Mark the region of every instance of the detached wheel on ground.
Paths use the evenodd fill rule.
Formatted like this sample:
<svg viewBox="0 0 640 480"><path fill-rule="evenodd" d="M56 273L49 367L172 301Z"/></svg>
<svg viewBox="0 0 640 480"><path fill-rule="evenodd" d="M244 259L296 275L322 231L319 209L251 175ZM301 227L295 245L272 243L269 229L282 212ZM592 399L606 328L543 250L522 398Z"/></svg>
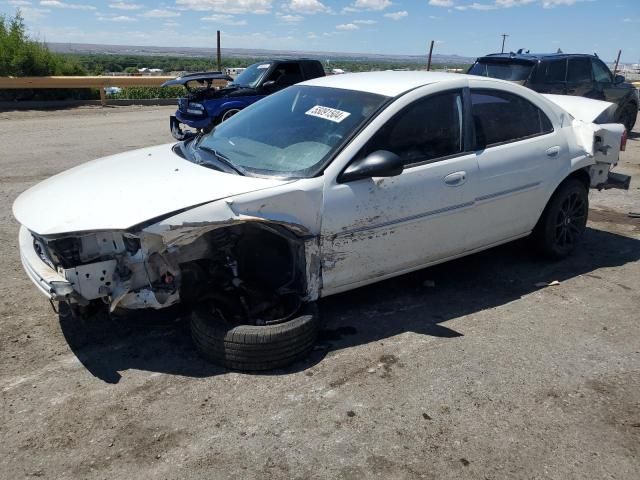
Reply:
<svg viewBox="0 0 640 480"><path fill-rule="evenodd" d="M569 178L562 183L553 195L546 207L533 232L532 239L535 245L542 253L551 258L558 259L566 257L575 249L583 234L586 226L588 214L588 189L579 179Z"/></svg>
<svg viewBox="0 0 640 480"><path fill-rule="evenodd" d="M228 323L207 303L194 308L191 318L191 328L192 336L198 351L207 359L214 363L232 369L246 371L257 371L281 368L307 356L316 342L319 326L319 317L316 303L302 304L300 309L291 319L278 323L259 326L253 325L233 325Z"/></svg>

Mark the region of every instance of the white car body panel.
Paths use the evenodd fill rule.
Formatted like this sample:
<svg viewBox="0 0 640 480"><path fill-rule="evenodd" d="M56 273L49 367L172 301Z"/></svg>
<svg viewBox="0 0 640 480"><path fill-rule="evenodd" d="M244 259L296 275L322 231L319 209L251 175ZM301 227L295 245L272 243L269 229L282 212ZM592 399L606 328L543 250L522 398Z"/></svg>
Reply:
<svg viewBox="0 0 640 480"><path fill-rule="evenodd" d="M328 168L325 177L324 208L321 243L322 259L323 295L349 289L348 284L359 284L441 258L451 256L468 250L470 237L462 234L467 231L469 222L473 222L470 206L473 202L473 190L477 177L477 164L474 154L405 169L400 176L389 178L373 178L342 184L336 181L339 174L374 133L399 111L417 99L441 90L437 83L415 89L398 100L373 121L362 133ZM458 188L447 187L443 182L444 176L456 172L466 172L466 183ZM452 76L456 80L447 83L447 88L464 88L467 82L462 76Z"/></svg>
<svg viewBox="0 0 640 480"><path fill-rule="evenodd" d="M462 78L459 74L435 72L415 71L400 72L387 71L358 73L320 77L303 82L300 85L336 88L372 93L391 97L395 97L410 90L430 84L441 82L459 82Z"/></svg>
<svg viewBox="0 0 640 480"><path fill-rule="evenodd" d="M153 218L186 208L239 194L285 184L283 180L246 177L230 175L186 161L171 151L173 143L115 155L88 162L52 177L36 185L19 196L13 206L13 214L19 222L40 235L50 235L63 233L102 230L124 230Z"/></svg>
<svg viewBox="0 0 640 480"><path fill-rule="evenodd" d="M592 122L596 120L600 114L612 106L609 102L576 96L549 94L542 94L542 96L550 100L557 105L570 114L576 119L586 122Z"/></svg>
<svg viewBox="0 0 640 480"><path fill-rule="evenodd" d="M252 224L288 231L303 251L306 286L303 300L313 300L498 245L529 234L555 189L572 171L589 168L593 186L598 186L617 160L622 129L620 125L595 125L589 122L611 104L596 101L595 107L575 97L544 96L509 82L460 75L423 72L381 72L324 77L308 81L304 85L357 90L397 97L333 158L319 177L294 180L268 179L227 174L197 165L176 156L168 145L117 155L85 164L48 180L22 194L14 204L14 214L22 226L20 241L26 271L41 290L57 300L70 288L95 298L107 291L113 308L163 308L181 300L177 294L156 296L151 286L150 270L155 281L163 275L180 276L177 260L168 258L190 248L181 261L197 258L200 247L195 247L204 234L233 226ZM337 179L366 143L396 113L418 99L441 91L468 87L508 91L524 97L542 109L553 125L554 132L407 168L398 176L340 183ZM77 271L92 276L91 284L80 288L70 284L60 286L75 270L58 268L57 272L35 255L26 229L45 237L82 232L81 240L90 246L96 241L92 232L123 231L142 224L147 225L134 233L141 243L140 250L124 262L133 275L128 281L118 283L116 268L105 268L105 258ZM449 175L460 175L464 180L454 188L443 181ZM106 270L115 287L93 277ZM114 238L113 254L123 255L123 249ZM55 283L47 293L47 279Z"/></svg>

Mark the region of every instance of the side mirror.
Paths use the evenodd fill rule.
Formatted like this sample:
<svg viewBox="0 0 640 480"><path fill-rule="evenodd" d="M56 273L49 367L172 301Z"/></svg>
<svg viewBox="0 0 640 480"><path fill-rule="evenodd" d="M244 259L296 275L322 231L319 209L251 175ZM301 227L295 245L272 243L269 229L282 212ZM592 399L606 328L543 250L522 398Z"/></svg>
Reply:
<svg viewBox="0 0 640 480"><path fill-rule="evenodd" d="M624 83L626 79L625 78L623 75L615 75L614 80L614 84L619 84Z"/></svg>
<svg viewBox="0 0 640 480"><path fill-rule="evenodd" d="M378 150L363 158L357 159L350 164L338 178L338 183L344 183L367 178L378 177L389 177L396 176L402 173L404 166L402 159L397 155L391 152L383 150Z"/></svg>
<svg viewBox="0 0 640 480"><path fill-rule="evenodd" d="M276 86L276 82L274 80L270 80L265 82L262 84L262 89L266 91L271 91L275 90Z"/></svg>

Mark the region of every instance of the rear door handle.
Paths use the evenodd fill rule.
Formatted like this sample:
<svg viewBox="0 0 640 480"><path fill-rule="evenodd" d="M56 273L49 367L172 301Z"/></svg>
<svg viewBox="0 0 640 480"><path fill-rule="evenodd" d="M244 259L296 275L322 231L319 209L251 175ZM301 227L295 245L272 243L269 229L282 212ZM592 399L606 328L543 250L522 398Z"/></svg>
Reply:
<svg viewBox="0 0 640 480"><path fill-rule="evenodd" d="M462 185L466 182L467 176L466 171L458 171L460 172L455 172L448 175L444 178L444 183L449 186L458 186Z"/></svg>
<svg viewBox="0 0 640 480"><path fill-rule="evenodd" d="M555 157L559 154L560 150L560 148L559 146L555 146L548 149L547 149L546 153L548 157Z"/></svg>

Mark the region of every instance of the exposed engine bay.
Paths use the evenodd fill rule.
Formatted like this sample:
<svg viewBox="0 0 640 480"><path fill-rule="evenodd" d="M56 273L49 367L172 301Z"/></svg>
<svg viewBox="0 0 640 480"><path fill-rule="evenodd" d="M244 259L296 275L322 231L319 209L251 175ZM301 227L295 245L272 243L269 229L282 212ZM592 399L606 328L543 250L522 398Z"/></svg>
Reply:
<svg viewBox="0 0 640 480"><path fill-rule="evenodd" d="M280 225L256 222L245 222L226 226L213 225L175 230L168 236L142 231L134 234L127 232L100 232L53 238L45 238L34 235L35 250L42 260L53 268L70 283L54 287L54 300L63 301L80 308L99 303L107 305L109 310L162 309L178 303L191 304L209 301L226 321L237 323L263 325L279 321L297 310L306 291L305 242Z"/></svg>

